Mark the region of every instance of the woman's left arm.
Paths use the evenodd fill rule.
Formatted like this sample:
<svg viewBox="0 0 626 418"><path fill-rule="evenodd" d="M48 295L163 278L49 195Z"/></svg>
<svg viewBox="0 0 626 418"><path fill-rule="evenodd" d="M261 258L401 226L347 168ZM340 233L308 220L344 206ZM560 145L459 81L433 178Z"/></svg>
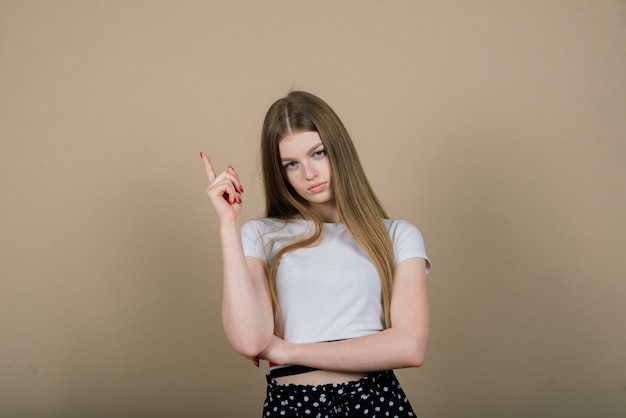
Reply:
<svg viewBox="0 0 626 418"><path fill-rule="evenodd" d="M399 263L394 270L391 304L391 327L377 334L335 342L302 344L292 344L274 336L267 348L259 357L278 364L295 364L327 370L346 372L363 372L421 366L424 360L429 336L429 310L426 281L426 260L419 258L410 258Z"/></svg>

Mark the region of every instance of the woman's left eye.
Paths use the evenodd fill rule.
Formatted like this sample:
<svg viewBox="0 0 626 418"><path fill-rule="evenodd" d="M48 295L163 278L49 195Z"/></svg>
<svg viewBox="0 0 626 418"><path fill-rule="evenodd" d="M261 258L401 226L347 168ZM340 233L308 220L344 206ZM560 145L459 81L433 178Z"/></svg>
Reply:
<svg viewBox="0 0 626 418"><path fill-rule="evenodd" d="M318 157L321 156L325 155L325 150L323 149L321 150L319 150L314 152L314 156Z"/></svg>

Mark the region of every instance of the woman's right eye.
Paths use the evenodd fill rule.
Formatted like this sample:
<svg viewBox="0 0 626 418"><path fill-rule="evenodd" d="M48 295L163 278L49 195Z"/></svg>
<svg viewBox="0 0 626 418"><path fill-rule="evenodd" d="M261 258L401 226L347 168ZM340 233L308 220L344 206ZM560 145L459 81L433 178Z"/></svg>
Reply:
<svg viewBox="0 0 626 418"><path fill-rule="evenodd" d="M291 161L284 164L285 169L292 169L296 167L297 165L297 163L293 161Z"/></svg>

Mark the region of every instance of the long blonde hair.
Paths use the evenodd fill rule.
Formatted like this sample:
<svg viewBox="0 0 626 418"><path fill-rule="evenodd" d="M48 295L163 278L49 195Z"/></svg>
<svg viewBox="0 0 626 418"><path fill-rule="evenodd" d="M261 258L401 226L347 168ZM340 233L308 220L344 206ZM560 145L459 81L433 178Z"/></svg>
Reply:
<svg viewBox="0 0 626 418"><path fill-rule="evenodd" d="M280 310L276 289L276 272L280 258L289 251L314 245L320 241L323 231L323 220L309 207L308 202L297 194L286 179L283 166L280 162L279 143L287 134L303 132L318 132L331 165L333 191L340 219L357 242L370 258L380 277L385 328L391 326L390 309L394 254L392 244L383 221L387 214L368 182L349 134L339 118L329 105L317 96L301 91L291 91L288 95L274 102L267 112L263 125L261 143L262 168L266 202L266 216L281 219L303 218L314 221L315 229L313 235L282 247L268 264L268 278L277 327L281 330Z"/></svg>

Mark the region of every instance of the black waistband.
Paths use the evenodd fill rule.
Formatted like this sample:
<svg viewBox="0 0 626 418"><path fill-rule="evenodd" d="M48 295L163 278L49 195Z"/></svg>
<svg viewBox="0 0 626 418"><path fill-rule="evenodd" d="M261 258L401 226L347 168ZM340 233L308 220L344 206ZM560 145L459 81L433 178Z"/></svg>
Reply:
<svg viewBox="0 0 626 418"><path fill-rule="evenodd" d="M293 365L278 367L271 369L269 373L269 377L273 379L276 378L300 374L312 371L318 370L320 369L305 366Z"/></svg>

